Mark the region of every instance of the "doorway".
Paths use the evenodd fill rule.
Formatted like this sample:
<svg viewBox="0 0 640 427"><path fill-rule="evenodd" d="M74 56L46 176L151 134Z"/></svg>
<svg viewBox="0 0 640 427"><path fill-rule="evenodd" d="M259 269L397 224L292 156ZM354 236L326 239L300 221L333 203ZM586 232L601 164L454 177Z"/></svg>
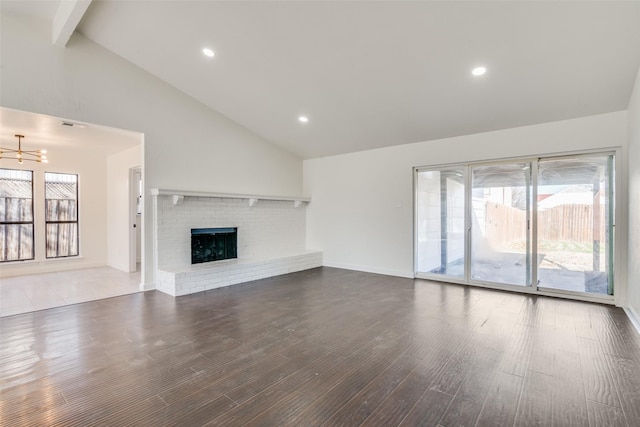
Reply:
<svg viewBox="0 0 640 427"><path fill-rule="evenodd" d="M130 210L128 181L130 167L143 165L143 134L136 132L0 107L0 128L3 136L17 134L24 135L29 146L48 150L49 163L27 162L21 163L9 158L2 160L4 169L10 169L18 175L25 174L31 178L18 188L27 188L31 214L20 220L30 222L26 232L20 234L21 241L29 240L28 254L20 254L19 259L29 259L29 263L7 258L0 265L0 316L14 314L140 291L143 272L131 273L129 267L129 238ZM75 184L69 189L69 182L61 182L52 194L60 196L61 187L72 191L63 193L76 199L75 216L56 219L74 225L75 257L68 250L62 259L53 260L47 244L52 217L47 209L51 199L47 189L48 178L53 175L57 177L74 177ZM0 241L6 241L9 236L5 232Z"/></svg>

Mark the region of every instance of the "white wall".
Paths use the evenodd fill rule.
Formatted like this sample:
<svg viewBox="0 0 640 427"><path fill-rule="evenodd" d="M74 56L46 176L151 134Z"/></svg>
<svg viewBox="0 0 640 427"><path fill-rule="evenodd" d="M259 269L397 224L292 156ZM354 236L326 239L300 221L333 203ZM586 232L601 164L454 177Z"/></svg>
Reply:
<svg viewBox="0 0 640 427"><path fill-rule="evenodd" d="M0 25L1 77L0 105L11 108L142 132L144 136L144 164L145 205L149 205L149 189L154 187L206 191L291 196L299 195L302 189L302 161L278 148L167 84L78 34L73 35L66 49L51 45L50 24L14 15L2 14ZM153 284L152 250L145 250L143 279L147 288ZM145 249L151 249L151 212L149 208L145 212Z"/></svg>
<svg viewBox="0 0 640 427"><path fill-rule="evenodd" d="M109 156L107 160L107 265L125 272L129 272L130 266L130 238L132 225L131 220L130 169L142 165L142 144Z"/></svg>
<svg viewBox="0 0 640 427"><path fill-rule="evenodd" d="M8 277L27 274L42 273L101 266L105 265L107 252L106 228L106 200L105 195L107 190L106 171L106 156L90 151L81 151L56 148L47 154L52 163L46 164L25 162L22 166L13 160L5 159L0 160L0 168L34 170L34 216L36 245L35 250L36 260L10 263L3 263L0 269L0 277ZM79 197L79 225L80 255L76 257L53 259L45 259L44 191L44 171L75 174L79 175L78 187Z"/></svg>
<svg viewBox="0 0 640 427"><path fill-rule="evenodd" d="M629 217L628 268L628 303L635 313L638 321L640 322L640 69L636 79L634 90L631 97L628 110L629 139L628 156L629 191L629 206L628 213Z"/></svg>
<svg viewBox="0 0 640 427"><path fill-rule="evenodd" d="M623 147L622 158L624 158L627 142L627 112L623 111L602 115L419 143L304 161L304 194L313 198L307 210L307 247L323 251L325 265L403 276L413 278L413 167L474 161L615 147ZM624 299L624 273L616 277L623 285L618 291L620 297ZM626 195L626 186L623 179L619 191ZM626 209L626 199L620 209ZM622 241L625 233L620 233Z"/></svg>

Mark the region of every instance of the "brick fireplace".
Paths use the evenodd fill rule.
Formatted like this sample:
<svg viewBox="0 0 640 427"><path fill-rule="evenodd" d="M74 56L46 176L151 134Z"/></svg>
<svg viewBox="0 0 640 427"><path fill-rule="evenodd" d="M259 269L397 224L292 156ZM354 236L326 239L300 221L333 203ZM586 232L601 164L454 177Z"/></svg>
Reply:
<svg viewBox="0 0 640 427"><path fill-rule="evenodd" d="M154 216L154 235L157 251L154 263L156 274L156 289L171 295L178 296L316 267L322 266L322 253L305 248L306 216L306 206L309 200L277 197L232 195L216 193L185 192L152 189ZM234 227L237 231L237 258L191 264L191 229L228 229Z"/></svg>

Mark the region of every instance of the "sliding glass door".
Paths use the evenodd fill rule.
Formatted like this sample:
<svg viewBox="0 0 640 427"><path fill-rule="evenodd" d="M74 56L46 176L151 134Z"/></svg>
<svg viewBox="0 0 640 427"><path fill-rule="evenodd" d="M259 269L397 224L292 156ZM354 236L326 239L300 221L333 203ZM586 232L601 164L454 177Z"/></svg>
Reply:
<svg viewBox="0 0 640 427"><path fill-rule="evenodd" d="M475 166L471 168L472 183L471 268L471 279L477 281L527 286L531 285L531 235L530 231L531 195L531 165L528 161L484 166Z"/></svg>
<svg viewBox="0 0 640 427"><path fill-rule="evenodd" d="M471 284L496 285L500 287L527 288L531 291L573 293L604 296L613 294L614 155L608 153L477 164L455 165L438 168L416 169L415 184L416 195L415 256L416 276Z"/></svg>
<svg viewBox="0 0 640 427"><path fill-rule="evenodd" d="M418 271L439 276L459 279L465 277L465 167L456 167L437 170L429 170L417 171L416 184L417 226L416 251L416 262Z"/></svg>
<svg viewBox="0 0 640 427"><path fill-rule="evenodd" d="M600 155L544 160L540 160L538 168L537 237L538 259L538 286L542 288L609 295L613 294L613 181L613 155Z"/></svg>

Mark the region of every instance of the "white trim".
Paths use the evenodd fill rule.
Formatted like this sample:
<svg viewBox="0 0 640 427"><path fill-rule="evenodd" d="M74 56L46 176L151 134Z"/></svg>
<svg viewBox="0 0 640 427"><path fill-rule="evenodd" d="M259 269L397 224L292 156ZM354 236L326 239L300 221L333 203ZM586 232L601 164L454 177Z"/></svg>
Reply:
<svg viewBox="0 0 640 427"><path fill-rule="evenodd" d="M538 288L538 294L542 295L572 299L611 305L615 305L615 296L575 291L542 287L543 288Z"/></svg>
<svg viewBox="0 0 640 427"><path fill-rule="evenodd" d="M156 287L155 283L147 283L145 284L141 282L139 285L139 289L142 291L146 291L155 290L156 288Z"/></svg>
<svg viewBox="0 0 640 427"><path fill-rule="evenodd" d="M128 242L129 257L128 268L130 273L137 271L137 263L140 262L142 267L141 259L139 261L137 255L138 250L137 237L138 229L136 225L138 217L140 217L140 233L142 232L143 224L143 215L137 215L137 203L139 191L139 186L142 179L142 171L140 166L136 166L129 168L128 178L129 188L127 204L128 210L128 227L129 225ZM140 177L140 182L137 179L138 174ZM139 244L142 245L142 240Z"/></svg>
<svg viewBox="0 0 640 427"><path fill-rule="evenodd" d="M19 260L5 261L1 263L0 262L0 266L19 266L25 264L33 264L42 262L44 260L38 260L34 258L32 259Z"/></svg>
<svg viewBox="0 0 640 427"><path fill-rule="evenodd" d="M521 162L532 161L535 159L549 159L576 156L598 154L612 154L619 155L618 151L623 147L620 146L607 146L600 148L595 148L584 150L578 150L558 152L549 152L517 156L501 157L493 159L477 160L470 160L461 162L429 164L421 166L414 166L413 168L419 171L428 170L438 170L444 168L449 168L463 166L479 166L496 164L500 163Z"/></svg>
<svg viewBox="0 0 640 427"><path fill-rule="evenodd" d="M152 188L150 191L152 196L195 197L224 198L258 200L285 201L300 202L310 203L311 198L290 196L280 196L258 195L223 193L182 190L176 190Z"/></svg>
<svg viewBox="0 0 640 427"><path fill-rule="evenodd" d="M565 293L561 291L553 291L535 290L530 286L511 285L498 283L471 281L473 282L467 282L463 280L456 280L450 277L442 277L420 274L416 274L416 279L428 280L450 284L495 290L500 291L514 292L523 295L529 295L551 297L604 304L609 305L615 305L613 297L607 296L600 296L583 293Z"/></svg>
<svg viewBox="0 0 640 427"><path fill-rule="evenodd" d="M65 261L70 262L74 260L81 260L86 258L79 255L72 256L60 257L55 257L40 259L17 260L13 261L8 261L0 263L0 267L7 266L17 266L29 264L30 265L44 263L50 263L63 262ZM79 268L90 268L83 266ZM106 264L98 264L102 266Z"/></svg>
<svg viewBox="0 0 640 427"><path fill-rule="evenodd" d="M464 222L465 220L464 229L464 280L468 283L471 279L471 274L472 266L471 266L473 238L472 231L473 233L473 214L474 210L472 193L473 189L471 166L467 164L463 166L464 186Z"/></svg>
<svg viewBox="0 0 640 427"><path fill-rule="evenodd" d="M418 170L414 167L412 170L412 200L413 204L412 215L412 246L413 250L412 259L412 270L414 273L414 278L417 269L418 261L418 239L416 238L418 227L417 220L418 222L418 194L417 190Z"/></svg>
<svg viewBox="0 0 640 427"><path fill-rule="evenodd" d="M640 333L640 315L630 306L623 307L623 308L628 317L638 333L639 335Z"/></svg>
<svg viewBox="0 0 640 427"><path fill-rule="evenodd" d="M536 158L530 162L530 176L531 180L530 185L531 196L530 217L530 221L527 231L531 239L530 252L528 255L530 259L531 287L534 290L538 291L539 282L538 271L538 259L539 257L538 248L538 194L539 162Z"/></svg>

